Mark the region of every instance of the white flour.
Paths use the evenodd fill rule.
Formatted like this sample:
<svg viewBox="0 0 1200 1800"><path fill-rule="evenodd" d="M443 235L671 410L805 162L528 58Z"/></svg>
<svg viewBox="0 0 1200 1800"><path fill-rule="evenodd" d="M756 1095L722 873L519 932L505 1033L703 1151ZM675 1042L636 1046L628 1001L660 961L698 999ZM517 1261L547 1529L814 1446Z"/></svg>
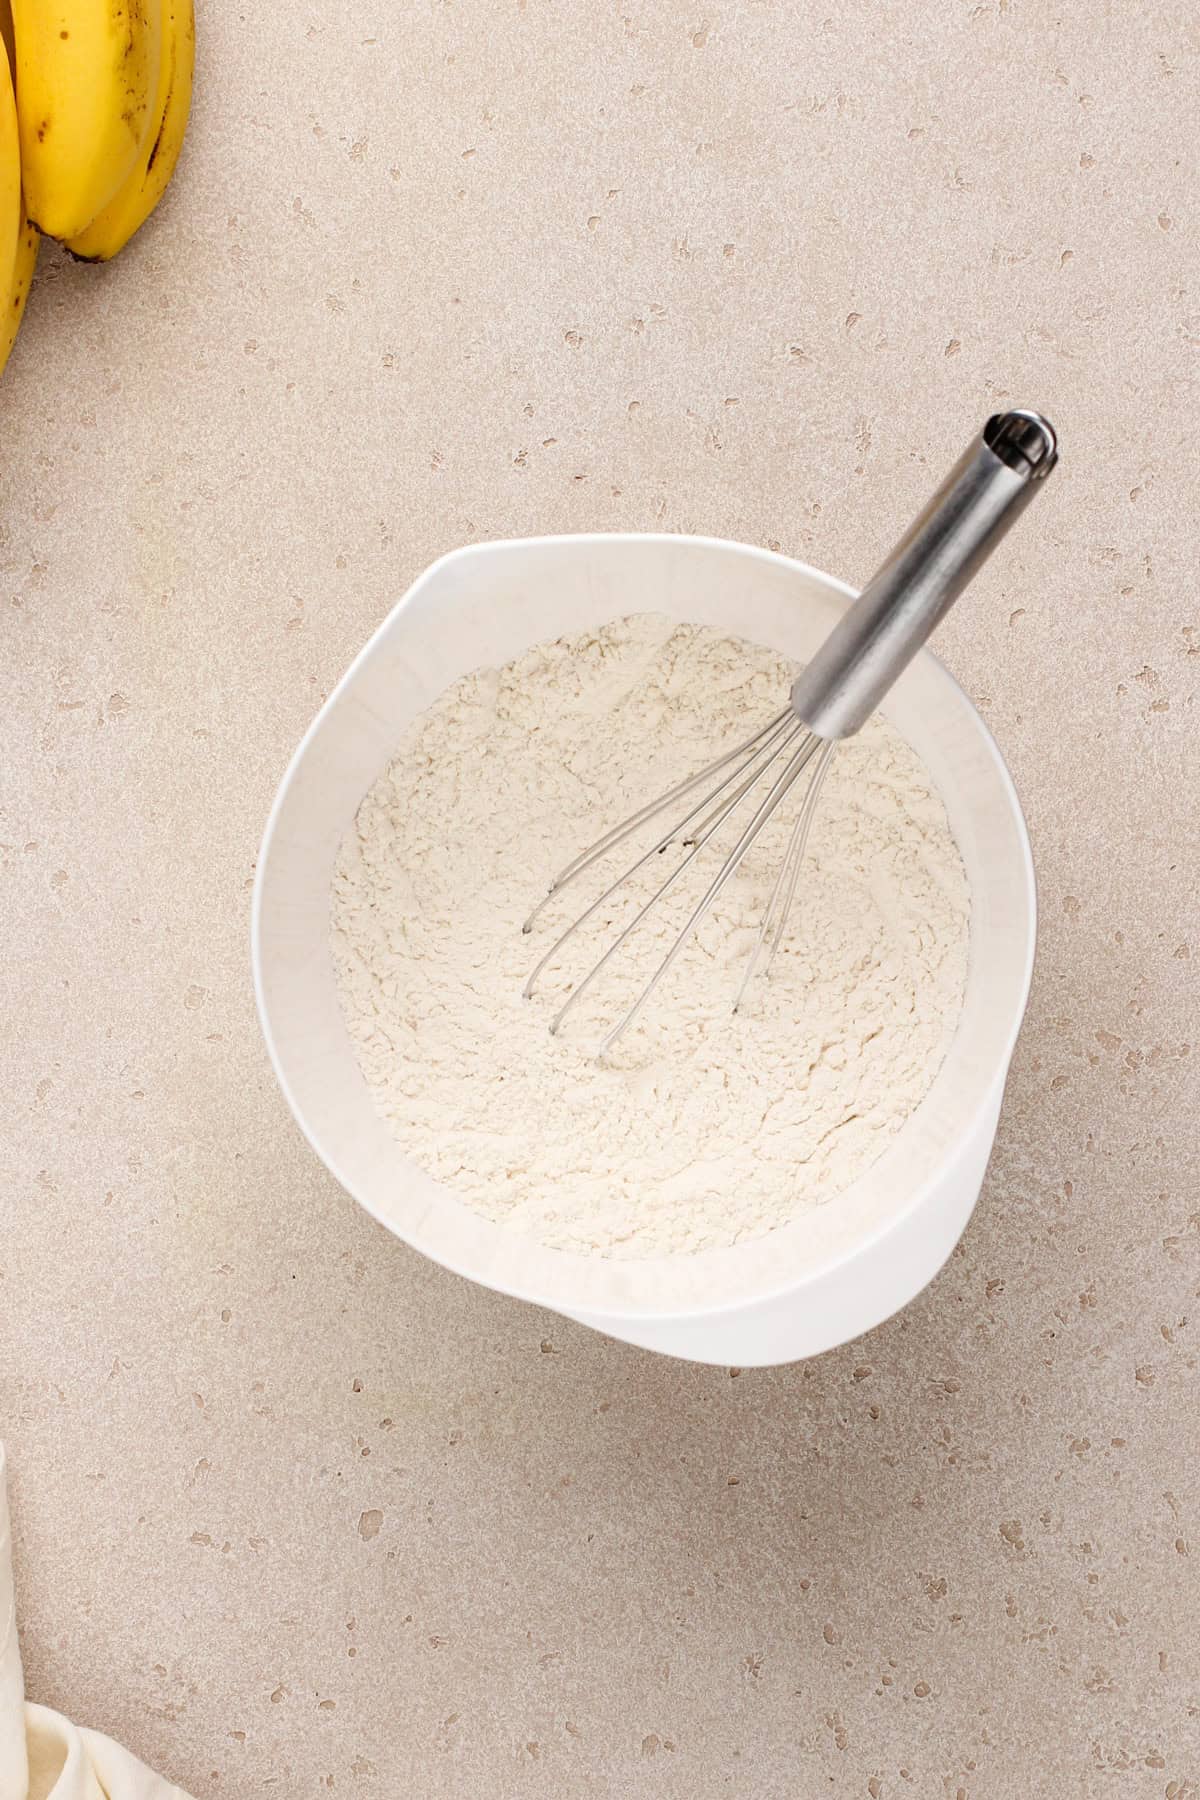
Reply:
<svg viewBox="0 0 1200 1800"><path fill-rule="evenodd" d="M740 740L784 704L795 670L775 654L709 630L642 615L530 651L503 670L483 670L456 683L406 733L397 757L366 797L338 858L333 895L333 946L345 1018L377 1105L407 1155L488 1218L559 1248L629 1258L723 1246L766 1232L843 1189L869 1166L925 1094L943 1058L961 1006L967 961L968 897L964 872L939 799L916 753L878 718L836 754L821 799L789 931L772 973L742 1014L730 1010L784 844L786 820L766 832L657 996L602 1067L593 1050L671 942L695 885L655 910L555 1039L547 1027L562 999L634 910L609 906L571 945L531 1001L520 996L527 974L555 937L654 837L640 837L550 904L529 937L520 925L559 868L626 814ZM705 883L730 840L718 837L696 864Z"/></svg>

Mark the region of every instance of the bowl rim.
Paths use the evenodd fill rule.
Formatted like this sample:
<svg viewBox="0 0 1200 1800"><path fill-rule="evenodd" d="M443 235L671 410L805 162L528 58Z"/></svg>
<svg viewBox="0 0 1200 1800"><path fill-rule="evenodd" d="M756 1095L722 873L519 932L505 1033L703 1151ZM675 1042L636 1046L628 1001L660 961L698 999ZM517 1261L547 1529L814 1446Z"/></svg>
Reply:
<svg viewBox="0 0 1200 1800"><path fill-rule="evenodd" d="M902 1202L807 1270L792 1272L741 1295L715 1296L711 1302L667 1300L652 1309L635 1300L571 1301L548 1295L542 1285L485 1275L462 1259L415 1241L389 1216L362 1196L333 1153L325 1147L294 1092L274 1030L264 977L264 876L292 783L312 741L382 640L425 589L447 567L500 552L569 545L580 548L617 541L652 546L690 546L728 551L783 569L852 601L860 591L843 580L795 557L737 540L692 533L591 531L520 536L470 543L444 552L423 568L379 622L328 694L295 747L277 787L259 844L251 906L250 949L256 1012L275 1078L297 1126L322 1165L357 1204L403 1243L449 1271L496 1292L554 1310L569 1310L592 1321L655 1323L716 1318L801 1294L876 1248L925 1206L955 1153L977 1138L1002 1091L1029 999L1036 952L1038 919L1036 881L1028 828L1014 782L993 733L959 682L927 646L918 652L965 709L996 774L1016 830L1027 929L1019 993L993 1083L982 1089L973 1109L959 1124L946 1158L906 1192ZM679 1260L675 1256L618 1260L622 1271L647 1271ZM597 1260L571 1252L554 1252L581 1263ZM740 1247L733 1245L704 1255L728 1256ZM833 1203L852 1192L857 1182L832 1198ZM483 1219L498 1232L508 1228ZM543 1253L552 1248L531 1239ZM888 1150L907 1128L906 1120Z"/></svg>

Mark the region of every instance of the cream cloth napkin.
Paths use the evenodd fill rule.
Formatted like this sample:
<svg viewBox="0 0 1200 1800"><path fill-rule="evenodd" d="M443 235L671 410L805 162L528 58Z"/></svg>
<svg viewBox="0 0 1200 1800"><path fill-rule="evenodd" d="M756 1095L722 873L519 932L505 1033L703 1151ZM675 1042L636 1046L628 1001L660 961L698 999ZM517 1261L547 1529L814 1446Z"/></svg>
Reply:
<svg viewBox="0 0 1200 1800"><path fill-rule="evenodd" d="M0 1444L0 1800L189 1800L182 1790L162 1779L114 1741L99 1732L75 1726L55 1710L24 1701L23 1678L16 1627L4 1445Z"/></svg>

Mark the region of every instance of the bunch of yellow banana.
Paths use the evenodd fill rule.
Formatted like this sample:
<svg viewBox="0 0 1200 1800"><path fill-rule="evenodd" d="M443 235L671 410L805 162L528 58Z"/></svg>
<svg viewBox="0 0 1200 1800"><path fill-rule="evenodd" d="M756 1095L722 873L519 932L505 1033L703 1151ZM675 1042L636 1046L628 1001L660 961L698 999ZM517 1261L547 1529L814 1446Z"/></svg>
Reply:
<svg viewBox="0 0 1200 1800"><path fill-rule="evenodd" d="M61 239L79 259L108 260L124 246L156 206L174 171L188 118L194 61L193 0L0 0L0 29L8 54L0 57L0 303L8 299L0 329L0 370L15 339L38 251L38 231Z"/></svg>

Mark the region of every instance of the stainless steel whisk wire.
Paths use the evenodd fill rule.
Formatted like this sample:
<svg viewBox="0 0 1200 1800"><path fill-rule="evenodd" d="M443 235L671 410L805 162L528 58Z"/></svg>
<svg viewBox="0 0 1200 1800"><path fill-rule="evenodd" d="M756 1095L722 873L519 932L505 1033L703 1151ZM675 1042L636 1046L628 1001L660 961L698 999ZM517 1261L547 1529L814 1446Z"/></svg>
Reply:
<svg viewBox="0 0 1200 1800"><path fill-rule="evenodd" d="M766 949L767 958L762 975L767 978L779 949L795 897L796 889L820 790L837 746L835 742L817 740L820 747L809 784L792 828L784 858L781 864L765 910L756 943L748 962L733 1008L736 1014L747 994Z"/></svg>
<svg viewBox="0 0 1200 1800"><path fill-rule="evenodd" d="M554 1035L641 924L763 782L770 784L668 950L634 1000L604 1036L597 1054L600 1059L638 1018L764 829L807 770L811 770L733 1007L740 1008L760 967L767 977L786 932L821 788L838 742L858 731L1040 486L1057 461L1057 438L1050 424L1036 412L1019 408L990 418L927 505L797 678L786 706L751 736L616 825L564 867L523 925L528 934L546 906L570 884L646 825L702 789L701 797L557 936L533 969L522 992L527 999L565 945L650 863L677 842L685 854L568 994L549 1025Z"/></svg>

